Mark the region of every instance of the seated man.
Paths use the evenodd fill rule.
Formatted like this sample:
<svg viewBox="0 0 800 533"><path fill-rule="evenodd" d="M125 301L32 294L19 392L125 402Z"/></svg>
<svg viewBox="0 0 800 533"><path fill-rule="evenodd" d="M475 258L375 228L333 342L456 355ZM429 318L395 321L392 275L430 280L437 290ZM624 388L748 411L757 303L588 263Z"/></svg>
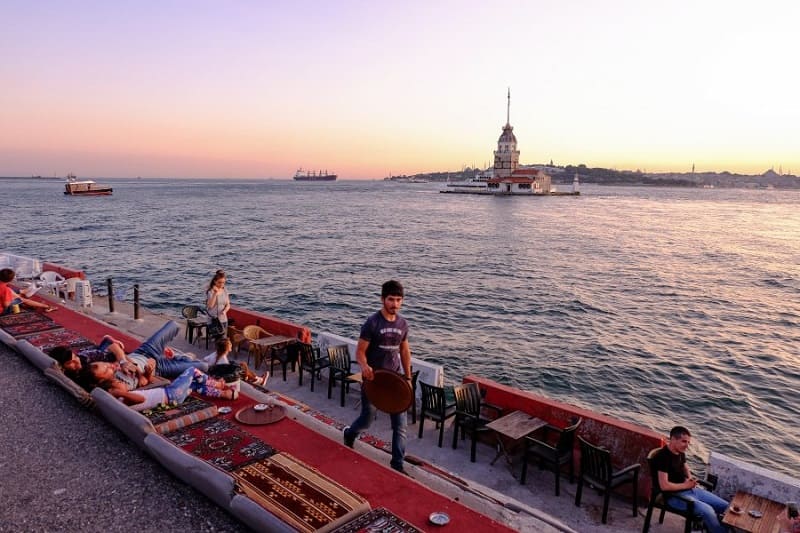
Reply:
<svg viewBox="0 0 800 533"><path fill-rule="evenodd" d="M45 312L49 312L56 309L50 306L24 297L17 293L9 284L15 279L15 272L11 269L5 268L0 271L0 315L11 314L13 305L24 305L36 309L41 309Z"/></svg>
<svg viewBox="0 0 800 533"><path fill-rule="evenodd" d="M664 494L665 501L671 506L680 510L684 510L688 507L685 501L674 496L678 494L685 498L690 499L694 502L695 516L702 519L709 533L723 533L727 531L726 527L720 524L719 515L723 514L729 505L727 501L699 487L697 481L691 474L687 464L685 453L691 441L691 435L687 427L677 426L671 429L669 443L661 448L652 459L652 464L657 473L659 488Z"/></svg>

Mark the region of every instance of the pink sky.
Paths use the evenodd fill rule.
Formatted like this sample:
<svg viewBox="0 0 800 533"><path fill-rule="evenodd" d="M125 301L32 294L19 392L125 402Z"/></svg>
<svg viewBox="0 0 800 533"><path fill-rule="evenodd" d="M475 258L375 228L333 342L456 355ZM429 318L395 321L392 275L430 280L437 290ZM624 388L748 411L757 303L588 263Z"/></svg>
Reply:
<svg viewBox="0 0 800 533"><path fill-rule="evenodd" d="M800 18L798 3L769 1L743 6L716 0L698 3L681 0L657 6L632 1L564 3L513 1L490 5L484 2L110 2L3 2L0 38L0 175L76 175L95 177L290 177L298 167L335 171L343 180L488 165L505 119L506 87L512 88L511 124L515 127L523 164L549 162L659 171L720 170L759 173L771 167L800 175L800 107L795 104L800 75L794 65L794 25Z"/></svg>

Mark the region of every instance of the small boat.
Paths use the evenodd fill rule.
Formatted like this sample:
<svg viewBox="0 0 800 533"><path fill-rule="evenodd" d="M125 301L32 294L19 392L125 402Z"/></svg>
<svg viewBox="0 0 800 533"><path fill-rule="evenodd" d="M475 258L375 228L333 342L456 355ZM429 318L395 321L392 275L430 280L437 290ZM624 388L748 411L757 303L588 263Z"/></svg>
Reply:
<svg viewBox="0 0 800 533"><path fill-rule="evenodd" d="M318 171L305 171L301 168L297 170L297 171L293 178L296 181L334 181L338 178L336 174L329 174L326 169L326 172Z"/></svg>
<svg viewBox="0 0 800 533"><path fill-rule="evenodd" d="M74 174L69 174L66 179L64 195L81 196L95 196L112 195L113 190L110 186L98 184L92 180L78 180Z"/></svg>

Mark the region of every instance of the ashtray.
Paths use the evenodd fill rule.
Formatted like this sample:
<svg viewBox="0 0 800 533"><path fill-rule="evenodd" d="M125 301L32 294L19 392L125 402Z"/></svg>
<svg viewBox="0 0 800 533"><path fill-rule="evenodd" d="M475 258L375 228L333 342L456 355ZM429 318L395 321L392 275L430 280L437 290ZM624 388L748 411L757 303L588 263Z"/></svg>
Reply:
<svg viewBox="0 0 800 533"><path fill-rule="evenodd" d="M227 414L231 412L232 410L232 408L228 406L218 407L218 413L223 414Z"/></svg>
<svg viewBox="0 0 800 533"><path fill-rule="evenodd" d="M261 412L267 410L270 406L267 404L260 403L255 405L254 404L253 409L256 411Z"/></svg>
<svg viewBox="0 0 800 533"><path fill-rule="evenodd" d="M434 512L429 515L429 523L439 526L443 526L449 523L450 519L446 513L442 512Z"/></svg>

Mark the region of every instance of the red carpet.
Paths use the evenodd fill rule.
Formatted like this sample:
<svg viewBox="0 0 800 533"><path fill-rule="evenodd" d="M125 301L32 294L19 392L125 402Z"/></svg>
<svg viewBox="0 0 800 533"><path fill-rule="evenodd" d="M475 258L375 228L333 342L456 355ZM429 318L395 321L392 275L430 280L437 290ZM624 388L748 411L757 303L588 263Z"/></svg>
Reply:
<svg viewBox="0 0 800 533"><path fill-rule="evenodd" d="M367 499L373 508L385 507L402 519L423 530L431 530L435 527L428 524L428 517L432 512L441 511L447 513L450 518L449 530L474 531L510 532L514 530L435 492L405 476L397 473L388 468L390 456L386 455L384 467L346 447L340 442L335 442L305 427L291 418L293 414L290 408L286 418L274 424L259 426L243 426L249 432L278 450L287 452ZM237 401L217 401L217 406L230 405L235 412L256 402L242 394ZM223 417L238 425L230 413Z"/></svg>

